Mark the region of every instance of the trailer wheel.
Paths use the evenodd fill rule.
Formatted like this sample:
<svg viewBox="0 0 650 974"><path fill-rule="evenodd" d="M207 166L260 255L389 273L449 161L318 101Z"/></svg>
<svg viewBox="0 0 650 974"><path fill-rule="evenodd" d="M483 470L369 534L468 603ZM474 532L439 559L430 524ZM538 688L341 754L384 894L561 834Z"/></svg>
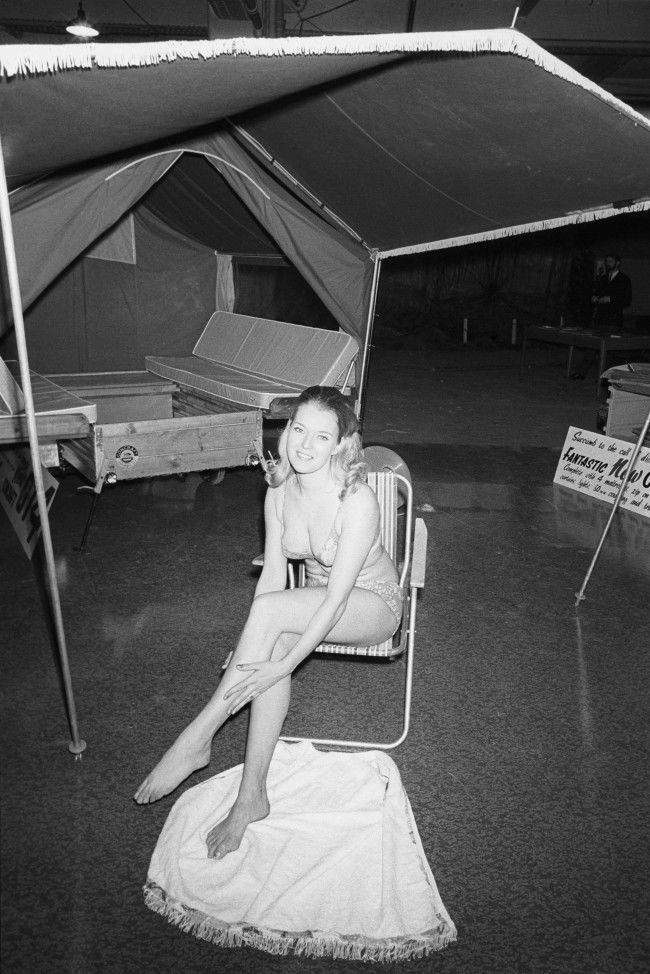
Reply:
<svg viewBox="0 0 650 974"><path fill-rule="evenodd" d="M223 482L226 472L225 468L218 468L220 469L203 471L200 475L204 481L212 486L217 486Z"/></svg>

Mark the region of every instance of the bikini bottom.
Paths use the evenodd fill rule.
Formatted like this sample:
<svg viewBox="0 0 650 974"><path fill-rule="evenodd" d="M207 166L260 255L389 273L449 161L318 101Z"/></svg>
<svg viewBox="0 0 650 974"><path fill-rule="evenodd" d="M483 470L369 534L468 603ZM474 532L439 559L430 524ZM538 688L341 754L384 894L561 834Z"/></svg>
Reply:
<svg viewBox="0 0 650 974"><path fill-rule="evenodd" d="M355 587L371 591L380 596L395 616L398 626L401 619L403 608L403 593L398 583L371 579L365 580L356 579ZM327 587L327 576L313 576L307 575L306 581L307 587Z"/></svg>

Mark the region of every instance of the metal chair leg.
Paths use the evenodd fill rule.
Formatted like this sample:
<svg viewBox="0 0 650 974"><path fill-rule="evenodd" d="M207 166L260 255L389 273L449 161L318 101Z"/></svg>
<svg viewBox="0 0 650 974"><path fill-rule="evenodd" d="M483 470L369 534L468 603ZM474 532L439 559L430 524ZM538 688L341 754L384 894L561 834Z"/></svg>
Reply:
<svg viewBox="0 0 650 974"><path fill-rule="evenodd" d="M279 739L290 742L307 741L311 743L331 746L391 750L403 743L407 736L410 726L410 720L412 693L414 647L416 630L417 588L412 586L411 590L407 636L407 642L404 655L406 666L403 709L404 715L401 733L395 740L387 743L371 741L364 741L316 738L303 736L297 737L281 735Z"/></svg>

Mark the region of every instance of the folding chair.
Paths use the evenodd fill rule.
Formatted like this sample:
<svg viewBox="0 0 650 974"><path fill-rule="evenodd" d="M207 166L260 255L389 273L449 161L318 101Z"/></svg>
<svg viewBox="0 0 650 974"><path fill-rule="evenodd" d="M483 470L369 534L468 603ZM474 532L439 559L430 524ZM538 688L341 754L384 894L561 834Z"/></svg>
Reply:
<svg viewBox="0 0 650 974"><path fill-rule="evenodd" d="M412 689L414 644L416 631L416 614L418 590L424 587L426 562L427 530L422 518L413 519L413 499L411 483L407 477L387 469L368 474L368 483L377 494L379 504L382 542L397 567L404 596L404 609L400 626L392 638L378 645L370 646L357 646L322 643L313 651L318 653L380 658L389 662L403 656L405 664L403 716L402 731L396 740L387 743L364 741L282 736L285 741L307 740L315 744L357 747L387 750L397 747L405 740L409 730ZM304 564L289 563L289 588L304 584ZM400 501L403 501L403 511L399 513ZM254 563L261 564L263 558L257 558Z"/></svg>

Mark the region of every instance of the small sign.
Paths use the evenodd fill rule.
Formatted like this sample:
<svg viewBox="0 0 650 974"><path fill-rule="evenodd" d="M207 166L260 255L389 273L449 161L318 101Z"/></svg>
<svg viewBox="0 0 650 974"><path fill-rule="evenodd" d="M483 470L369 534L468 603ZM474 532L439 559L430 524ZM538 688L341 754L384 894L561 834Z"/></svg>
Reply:
<svg viewBox="0 0 650 974"><path fill-rule="evenodd" d="M614 502L626 474L636 444L570 426L554 478L554 483L610 503ZM650 448L641 446L620 504L623 508L650 518Z"/></svg>
<svg viewBox="0 0 650 974"><path fill-rule="evenodd" d="M139 454L137 449L135 446L127 444L122 446L116 451L115 456L116 459L125 465L135 464L137 462Z"/></svg>
<svg viewBox="0 0 650 974"><path fill-rule="evenodd" d="M27 555L31 558L40 537L41 525L30 452L28 448L20 447L0 450L0 501ZM42 468L46 505L50 508L59 484L46 469Z"/></svg>

